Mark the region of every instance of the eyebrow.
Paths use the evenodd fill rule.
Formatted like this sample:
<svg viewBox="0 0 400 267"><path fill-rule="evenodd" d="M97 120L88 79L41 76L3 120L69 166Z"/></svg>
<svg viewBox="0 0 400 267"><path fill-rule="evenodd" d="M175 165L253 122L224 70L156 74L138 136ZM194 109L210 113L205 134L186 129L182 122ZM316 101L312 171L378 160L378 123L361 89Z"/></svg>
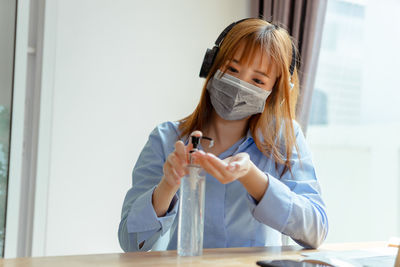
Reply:
<svg viewBox="0 0 400 267"><path fill-rule="evenodd" d="M270 76L265 73L261 71L257 70L255 71L253 71L259 74L267 77L268 79L269 77Z"/></svg>
<svg viewBox="0 0 400 267"><path fill-rule="evenodd" d="M269 75L264 72L263 72L259 70L255 70L254 72L259 74L268 78L270 78ZM235 59L232 59L233 62L239 64L240 64L239 60Z"/></svg>

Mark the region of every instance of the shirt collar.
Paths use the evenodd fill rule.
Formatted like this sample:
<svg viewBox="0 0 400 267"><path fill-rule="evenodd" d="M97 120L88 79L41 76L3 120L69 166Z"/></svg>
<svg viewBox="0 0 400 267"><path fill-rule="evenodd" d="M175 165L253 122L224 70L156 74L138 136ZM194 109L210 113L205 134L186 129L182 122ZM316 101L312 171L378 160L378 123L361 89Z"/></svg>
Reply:
<svg viewBox="0 0 400 267"><path fill-rule="evenodd" d="M244 141L241 143L240 147L241 147L246 144L250 144L250 143L254 142L254 139L251 133L251 131L249 128L248 130L245 137Z"/></svg>
<svg viewBox="0 0 400 267"><path fill-rule="evenodd" d="M246 140L250 140L248 139L254 140L253 135L252 137L251 131L249 128L246 135Z"/></svg>
<svg viewBox="0 0 400 267"><path fill-rule="evenodd" d="M254 141L254 139L251 133L251 131L252 130L248 129L243 143L250 142L250 141ZM185 143L186 146L189 142L189 138L182 137L184 138L180 139Z"/></svg>

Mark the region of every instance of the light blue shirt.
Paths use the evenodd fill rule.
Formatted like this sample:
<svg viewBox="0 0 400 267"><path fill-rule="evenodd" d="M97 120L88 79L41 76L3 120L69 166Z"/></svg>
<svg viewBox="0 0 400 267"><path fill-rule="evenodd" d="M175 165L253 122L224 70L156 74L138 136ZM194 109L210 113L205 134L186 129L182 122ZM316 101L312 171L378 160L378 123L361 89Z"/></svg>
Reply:
<svg viewBox="0 0 400 267"><path fill-rule="evenodd" d="M257 203L247 192L240 182L236 181L224 185L207 173L206 177L204 231L203 248L245 247L258 246L281 245L282 233L290 237L299 244L305 247L318 247L324 240L328 231L328 222L325 205L320 194L320 188L312 161L310 152L306 144L304 136L298 124L294 121L294 128L301 161L294 147L291 161L293 177L288 170L281 178L282 165L275 166L275 162L261 152L257 147L250 132L226 151L220 154L218 158L223 159L237 153L244 152L248 153L253 163L269 177L269 186L261 200ZM135 165L132 175L132 188L128 191L124 201L118 234L121 247L125 251L146 251L150 250L159 237L171 229L168 249L177 249L177 235L179 191L175 195L167 212L164 217L157 217L152 204L152 195L155 188L163 176L163 166L169 154L174 151L174 145L179 135L178 122L166 122L157 126L152 132ZM143 247L139 249L139 244L144 241Z"/></svg>

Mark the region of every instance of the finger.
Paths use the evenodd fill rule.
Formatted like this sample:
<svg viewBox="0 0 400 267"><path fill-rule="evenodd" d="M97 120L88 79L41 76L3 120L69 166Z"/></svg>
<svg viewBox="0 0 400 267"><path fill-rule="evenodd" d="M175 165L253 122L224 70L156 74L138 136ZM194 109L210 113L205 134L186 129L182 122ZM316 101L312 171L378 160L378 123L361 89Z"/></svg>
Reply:
<svg viewBox="0 0 400 267"><path fill-rule="evenodd" d="M220 159L214 155L210 153L208 153L206 154L206 158L217 170L218 168L219 172L224 173L228 164L224 161Z"/></svg>
<svg viewBox="0 0 400 267"><path fill-rule="evenodd" d="M232 172L233 171L235 171L242 168L245 162L243 159L233 159L227 164L226 169Z"/></svg>
<svg viewBox="0 0 400 267"><path fill-rule="evenodd" d="M223 170L223 166L224 168L227 164L225 161L220 159L211 153L206 153L203 151L197 151L192 154L192 155L196 160L207 161L216 167L221 170Z"/></svg>
<svg viewBox="0 0 400 267"><path fill-rule="evenodd" d="M207 154L203 151L199 150L194 152L191 154L192 159L192 163L195 164L199 164L199 162L201 159L205 159L206 155Z"/></svg>
<svg viewBox="0 0 400 267"><path fill-rule="evenodd" d="M171 170L169 169L165 169L164 172L164 178L167 184L171 185L172 186L177 185L178 183L178 181L171 172Z"/></svg>
<svg viewBox="0 0 400 267"><path fill-rule="evenodd" d="M185 166L186 164L181 160L179 158L175 152L173 152L168 156L167 161L175 171L175 172L181 176L181 177L185 175Z"/></svg>
<svg viewBox="0 0 400 267"><path fill-rule="evenodd" d="M240 164L236 162L232 162L228 164L226 168L228 171L233 172L240 168Z"/></svg>
<svg viewBox="0 0 400 267"><path fill-rule="evenodd" d="M180 184L180 179L182 178L178 175L169 162L165 162L167 163L164 166L164 175L168 178L173 181L177 184Z"/></svg>
<svg viewBox="0 0 400 267"><path fill-rule="evenodd" d="M185 146L183 142L181 141L177 141L175 144L175 151L177 155L182 162L182 164L186 164L187 163L187 159Z"/></svg>
<svg viewBox="0 0 400 267"><path fill-rule="evenodd" d="M197 163L202 166L205 171L216 178L217 179L222 183L225 183L225 181L223 173L222 174L218 168L217 168L210 162L209 157L206 156L208 155L205 155L195 159L199 162Z"/></svg>
<svg viewBox="0 0 400 267"><path fill-rule="evenodd" d="M250 160L250 157L248 153L243 152L238 154L237 154L235 158L236 159L241 163L245 163Z"/></svg>
<svg viewBox="0 0 400 267"><path fill-rule="evenodd" d="M164 166L164 175L169 178L173 180L177 180L179 177L179 176L173 169L172 165L168 162L166 162Z"/></svg>
<svg viewBox="0 0 400 267"><path fill-rule="evenodd" d="M225 162L227 164L226 169L230 171L234 170L236 167L235 161L234 157L229 157L224 159L223 158L223 162Z"/></svg>
<svg viewBox="0 0 400 267"><path fill-rule="evenodd" d="M249 160L249 155L246 153L240 153L229 159L227 169L233 171L231 170L241 169L245 168L245 167Z"/></svg>
<svg viewBox="0 0 400 267"><path fill-rule="evenodd" d="M230 166L225 160L220 160L219 158L212 154L207 153L207 158L208 156L209 161L218 171L222 176L223 182L223 183L227 183L231 182L235 180L239 177L241 172L241 168L239 164L236 163L238 162L232 162Z"/></svg>

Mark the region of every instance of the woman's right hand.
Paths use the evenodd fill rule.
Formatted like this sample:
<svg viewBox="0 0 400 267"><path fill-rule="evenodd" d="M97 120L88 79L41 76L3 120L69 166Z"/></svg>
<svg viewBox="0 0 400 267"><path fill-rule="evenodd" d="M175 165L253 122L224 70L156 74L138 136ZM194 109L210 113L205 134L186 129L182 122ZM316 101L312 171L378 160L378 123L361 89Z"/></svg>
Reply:
<svg viewBox="0 0 400 267"><path fill-rule="evenodd" d="M175 144L175 150L169 154L165 163L164 162L163 170L164 174L160 182L153 193L152 198L152 203L155 211L158 217L161 217L165 215L175 194L178 190L180 185L180 179L187 173L186 168L188 161L188 153L190 150L191 144L185 147L184 143L181 141L177 141Z"/></svg>
<svg viewBox="0 0 400 267"><path fill-rule="evenodd" d="M160 182L153 192L152 201L153 206L156 213L159 218L165 215L175 194L178 190L180 185L181 179L184 176L189 173L186 166L189 162L189 153L193 147L191 141L186 147L182 141L177 141L175 144L175 150L169 154L165 163L164 162L163 170L164 174ZM199 131L194 131L192 135L200 136L203 134Z"/></svg>
<svg viewBox="0 0 400 267"><path fill-rule="evenodd" d="M177 191L180 185L180 179L188 173L186 166L189 162L189 151L191 150L192 144L190 143L186 147L182 141L177 141L175 144L175 150L169 154L165 163L163 167L164 174L163 179L166 184L176 191Z"/></svg>

